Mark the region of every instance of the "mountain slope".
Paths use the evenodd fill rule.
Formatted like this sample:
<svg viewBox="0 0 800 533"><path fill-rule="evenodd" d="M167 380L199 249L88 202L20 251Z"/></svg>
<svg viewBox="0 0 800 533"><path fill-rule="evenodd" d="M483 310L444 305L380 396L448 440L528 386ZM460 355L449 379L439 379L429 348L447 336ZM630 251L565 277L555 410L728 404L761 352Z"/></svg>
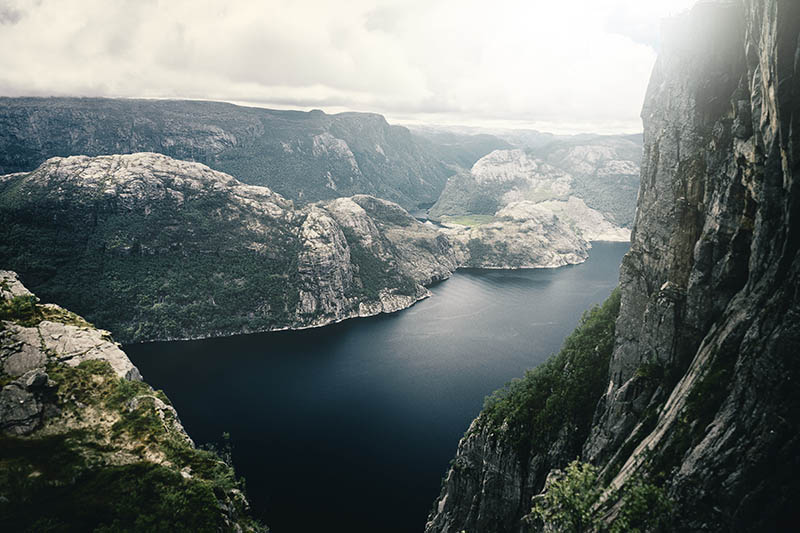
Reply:
<svg viewBox="0 0 800 533"><path fill-rule="evenodd" d="M475 161L468 172L460 172L449 179L439 199L429 212L435 219L446 215L491 214L509 202L522 200L539 201L549 198L563 198L568 195L581 199L593 210L597 211L612 224L628 228L632 226L635 209L642 149L640 136L596 135L556 136L541 134L533 130L518 130L498 135L509 142L511 146L490 152Z"/></svg>
<svg viewBox="0 0 800 533"><path fill-rule="evenodd" d="M457 265L450 242L433 228L421 224L396 204L361 195L299 208L265 187L249 186L201 164L176 160L159 154L143 153L115 156L52 158L33 172L0 176L0 262L18 271L23 280L45 299L61 302L109 330L123 342L207 336L321 325L357 316L366 316L403 309L429 294L423 285L449 276Z"/></svg>
<svg viewBox="0 0 800 533"><path fill-rule="evenodd" d="M0 174L31 171L51 156L94 155L156 152L180 159L200 162L233 176L245 183L266 186L287 198L305 203L364 193L392 200L409 209L435 202L452 170L448 167L482 147L440 149L428 140L412 134L404 127L389 125L382 116L368 113L347 113L329 115L317 110L309 112L283 111L238 106L220 102L82 98L0 98Z"/></svg>
<svg viewBox="0 0 800 533"><path fill-rule="evenodd" d="M630 237L629 230L609 221L610 217L588 206L586 202L577 196L574 187L575 179L569 174L538 159L521 149L494 151L478 160L468 172L461 172L450 178L439 200L428 212L432 219L439 218L454 242L462 244L465 265L479 268L547 266L551 267L579 263L586 259L592 240L627 241Z"/></svg>
<svg viewBox="0 0 800 533"><path fill-rule="evenodd" d="M248 504L230 466L213 453L197 449L181 425L176 412L162 391L155 391L142 381L138 371L106 331L98 330L82 318L54 304L41 305L10 271L0 271L0 472L0 514L8 531L93 531L97 530L180 531L260 531L265 528L247 517Z"/></svg>
<svg viewBox="0 0 800 533"><path fill-rule="evenodd" d="M748 0L728 2L700 2L690 14L673 21L652 76L643 111L645 146L640 190L631 248L620 269L621 302L610 359L596 361L598 374L608 376L592 397L571 405L548 384L549 374L526 377L525 385L511 389L503 404L512 408L498 413L489 404L462 441L428 525L427 531L518 531L554 526L522 519L532 508L531 496L542 490L577 453L598 467L605 495L589 508L606 528L621 516L620 491L646 480L671 503L658 520L669 531L790 531L799 523L794 497L800 490L795 472L800 464L800 364L800 297L800 235L800 145L797 136L800 113L800 4L783 0ZM562 416L537 427L527 421L541 420L553 405L564 405ZM575 376L575 367L563 366L556 380L570 382ZM595 415L589 428L575 422L588 410ZM544 460L534 449L548 450ZM516 443L505 436L516 433Z"/></svg>

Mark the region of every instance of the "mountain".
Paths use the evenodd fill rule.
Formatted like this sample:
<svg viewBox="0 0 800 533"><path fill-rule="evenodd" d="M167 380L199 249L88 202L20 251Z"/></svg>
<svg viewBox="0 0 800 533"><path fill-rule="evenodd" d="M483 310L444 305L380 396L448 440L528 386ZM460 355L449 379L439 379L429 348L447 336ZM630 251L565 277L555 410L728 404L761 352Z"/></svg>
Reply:
<svg viewBox="0 0 800 533"><path fill-rule="evenodd" d="M381 115L366 113L345 113L330 115L318 110L306 112L244 107L220 102L86 98L0 98L0 174L32 171L50 157L80 155L90 156L144 152L160 153L179 159L200 162L249 184L266 186L287 198L303 203L361 194L368 194L394 201L408 209L434 204L452 171L451 166L475 159L504 144L495 139L437 145L398 126L389 125Z"/></svg>
<svg viewBox="0 0 800 533"><path fill-rule="evenodd" d="M638 191L643 138L639 135L596 136L588 135L556 140L532 151L546 163L570 174L573 178L572 185L575 196L584 200L589 207L600 212L611 222L617 225L630 228L633 222Z"/></svg>
<svg viewBox="0 0 800 533"><path fill-rule="evenodd" d="M519 148L507 150L496 150L478 160L468 172L460 172L449 179L440 199L429 211L430 219L439 221L453 242L462 245L465 266L484 268L511 268L537 266L559 266L578 263L586 259L592 240L629 241L630 231L610 221L611 217L592 208L576 194L574 177Z"/></svg>
<svg viewBox="0 0 800 533"><path fill-rule="evenodd" d="M797 135L800 118L800 3L788 0L700 2L689 13L669 22L642 111L645 144L632 245L621 266L620 289L602 306L588 312L557 356L490 398L461 441L427 525L426 532L481 531L486 533L536 530L685 531L792 531L800 521L794 498L800 491L796 470L800 467L800 367L800 298L800 223L800 142Z"/></svg>
<svg viewBox="0 0 800 533"><path fill-rule="evenodd" d="M506 147L498 147L486 151L475 160L461 161L463 170L450 178L437 202L429 212L434 217L474 214L492 214L510 201L524 198L537 200L541 194L542 182L566 181L569 185L569 194L581 199L592 209L598 211L612 224L628 228L632 225L638 188L642 148L642 135L555 135L534 130L494 130L493 135L473 133L472 138L487 137L506 143ZM428 138L442 141L449 135L456 139L467 136L444 129L415 127L413 131ZM556 192L556 196L565 194L563 187ZM484 148L493 146L487 143Z"/></svg>
<svg viewBox="0 0 800 533"><path fill-rule="evenodd" d="M248 503L242 491L244 482L236 479L232 468L218 454L196 448L166 396L143 382L139 372L106 331L98 330L77 315L54 304L43 304L18 281L16 273L0 270L0 496L0 512L7 531L169 530L174 531L265 531L264 527L248 517Z"/></svg>
<svg viewBox="0 0 800 533"><path fill-rule="evenodd" d="M107 329L123 342L200 337L323 325L348 318L402 310L430 293L423 286L447 277L458 265L451 243L432 226L421 224L396 204L362 194L299 207L265 187L247 185L202 164L177 160L160 154L138 153L112 156L51 158L32 172L0 176L0 263L16 270L27 285L47 300L60 302Z"/></svg>
<svg viewBox="0 0 800 533"><path fill-rule="evenodd" d="M444 224L421 223L396 204L362 194L299 206L264 187L246 185L206 166L149 152L111 156L51 158L33 172L0 175L0 262L17 271L25 282L44 298L63 303L127 342L203 337L316 326L403 309L430 294L424 286L446 278L459 267L500 268L556 267L585 261L592 240L628 240L627 231L613 226L575 197L541 202L515 201L487 219L469 217Z"/></svg>
<svg viewBox="0 0 800 533"><path fill-rule="evenodd" d="M441 224L455 243L460 245L466 266L485 268L511 268L531 266L559 266L581 262L586 259L592 240L629 241L635 201L641 151L638 136L601 136L595 135L557 136L530 130L510 130L496 134L510 144L509 148L496 149L476 160L468 171L461 169L449 178L438 200L428 211L429 218Z"/></svg>

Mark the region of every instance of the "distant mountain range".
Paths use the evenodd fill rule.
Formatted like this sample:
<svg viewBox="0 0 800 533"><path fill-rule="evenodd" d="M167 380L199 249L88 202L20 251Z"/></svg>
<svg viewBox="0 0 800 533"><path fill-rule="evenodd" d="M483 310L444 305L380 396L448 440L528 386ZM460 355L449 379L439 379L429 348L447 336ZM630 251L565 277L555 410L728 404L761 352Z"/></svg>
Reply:
<svg viewBox="0 0 800 533"><path fill-rule="evenodd" d="M593 135L589 134L561 136L533 131L520 130L499 132L497 137L508 144L508 148L494 150L483 156L470 167L451 177L430 213L435 218L449 215L492 214L512 201L536 201L573 196L581 199L591 208L600 212L610 223L628 228L632 226L638 189L642 146L642 135ZM420 134L433 140L441 137L431 128L424 128ZM561 184L554 189L549 188L557 183Z"/></svg>
<svg viewBox="0 0 800 533"><path fill-rule="evenodd" d="M452 136L449 142L435 143L400 126L389 125L381 115L366 113L345 113L330 115L318 110L307 112L244 107L222 102L85 98L0 98L0 174L32 170L49 157L79 155L91 156L143 152L156 152L178 159L200 162L249 184L266 186L288 199L304 203L363 193L391 200L409 209L433 205L455 167L469 166L491 150L509 146L504 141L490 136Z"/></svg>
<svg viewBox="0 0 800 533"><path fill-rule="evenodd" d="M591 207L614 214L616 224L631 225L638 181L641 135L584 135L562 136L530 130L502 130L489 134L467 128L391 126L381 115L366 113L345 113L330 115L318 110L307 112L274 110L203 101L84 98L0 98L0 174L31 171L51 156L100 155L153 152L184 160L195 161L231 175L246 184L266 186L290 200L305 203L364 193L392 201L411 211L434 205L451 176L468 170L483 157L495 150L520 149L573 176L575 189ZM623 167L604 166L614 161L627 161Z"/></svg>

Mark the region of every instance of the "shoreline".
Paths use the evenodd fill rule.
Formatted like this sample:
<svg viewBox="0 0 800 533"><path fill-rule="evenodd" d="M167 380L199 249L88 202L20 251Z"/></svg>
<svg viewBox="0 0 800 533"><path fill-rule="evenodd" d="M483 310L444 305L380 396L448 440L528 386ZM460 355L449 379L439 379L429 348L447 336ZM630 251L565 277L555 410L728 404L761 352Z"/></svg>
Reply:
<svg viewBox="0 0 800 533"><path fill-rule="evenodd" d="M277 328L229 333L215 334L159 339L153 339L122 343L118 342L122 347L134 345L140 345L161 342L177 342L202 340L268 333L274 333L290 331L300 331L331 326L347 321L362 318L370 318L382 315L390 315L404 311L411 308L419 302L434 296L428 288L446 281L454 274L460 271L497 271L506 270L511 271L548 269L549 270L582 264L590 257L588 257L580 262L557 265L549 265L514 267L509 266L483 267L459 266L449 275L422 285L427 290L424 294L417 298L410 304L392 311L380 311L369 314L355 314L331 320L323 323L293 327L289 326ZM591 242L614 244L627 242L621 241L596 240Z"/></svg>

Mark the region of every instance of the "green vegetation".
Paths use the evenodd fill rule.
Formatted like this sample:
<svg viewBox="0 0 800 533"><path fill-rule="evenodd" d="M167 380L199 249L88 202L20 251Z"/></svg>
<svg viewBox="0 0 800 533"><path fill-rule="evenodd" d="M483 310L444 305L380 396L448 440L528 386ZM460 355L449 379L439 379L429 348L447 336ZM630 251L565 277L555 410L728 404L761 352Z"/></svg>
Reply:
<svg viewBox="0 0 800 533"><path fill-rule="evenodd" d="M43 317L40 308L37 304L37 298L32 295L20 295L7 300L0 301L0 320L14 321L23 326L31 326L40 322Z"/></svg>
<svg viewBox="0 0 800 533"><path fill-rule="evenodd" d="M532 512L533 516L561 532L582 533L597 528L601 523L600 517L595 515L594 508L602 493L602 489L599 485L597 477L597 470L592 464L582 463L576 460L567 465L564 474L546 487L546 491L543 495L536 497Z"/></svg>
<svg viewBox="0 0 800 533"><path fill-rule="evenodd" d="M358 235L351 228L343 227L342 230L349 245L351 262L355 267L360 284L358 292L351 296L360 296L375 300L379 298L380 292L388 287L397 287L396 293L404 295L414 295L416 290L416 282L411 278L401 273L396 265L380 259L377 254L363 246ZM385 246L391 246L389 242L385 242Z"/></svg>
<svg viewBox="0 0 800 533"><path fill-rule="evenodd" d="M26 327L33 327L43 320L47 320L80 327L93 327L91 324L78 315L57 306L38 305L38 298L32 295L23 295L0 301L0 320L12 321Z"/></svg>
<svg viewBox="0 0 800 533"><path fill-rule="evenodd" d="M465 215L461 216L442 216L442 222L453 224L457 224L472 227L492 223L495 219L494 215Z"/></svg>
<svg viewBox="0 0 800 533"><path fill-rule="evenodd" d="M526 460L530 454L546 452L564 426L575 428L568 436L567 451L576 456L588 434L595 407L607 384L608 364L613 347L615 321L619 311L620 299L619 289L615 289L603 304L585 312L576 330L567 338L561 351L542 365L527 372L524 378L513 381L486 399L479 423L499 429L506 421L509 429L501 435L514 445L520 456Z"/></svg>
<svg viewBox="0 0 800 533"><path fill-rule="evenodd" d="M46 370L57 386L50 399L61 408L61 415L74 419L82 428L44 436L22 437L0 436L0 513L4 518L3 526L10 531L164 531L218 531L231 529L220 507L228 505L238 523L256 532L265 528L245 517L245 502L241 496L242 482L236 479L232 467L211 451L194 448L171 424L172 411L156 409L155 397L169 404L162 391L153 391L146 383L119 379L105 360L89 360L75 367L53 363ZM115 420L110 432L101 420ZM153 457L164 457L155 463Z"/></svg>
<svg viewBox="0 0 800 533"><path fill-rule="evenodd" d="M69 464L76 474L72 478L51 479L42 475L32 475L46 463L66 457L73 459L79 457L76 451L68 449L72 455L48 456L48 460L33 465L29 463L30 451L17 439L3 438L0 442L5 455L15 445L19 454L7 456L7 460L27 463L25 468L7 471L5 482L14 486L9 502L0 505L5 527L10 531L88 531L103 532L142 531L165 532L175 531L198 532L214 532L227 530L224 517L218 510L219 503L214 490L214 483L201 480L187 480L170 468L146 462L84 469L79 463ZM53 446L57 452L61 446Z"/></svg>
<svg viewBox="0 0 800 533"><path fill-rule="evenodd" d="M662 488L647 482L639 476L627 481L618 491L612 491L604 502L601 497L608 490L600 484L597 467L575 460L568 464L559 477L549 483L544 494L536 497L529 520L560 532L580 533L594 531L613 533L639 533L645 531L663 531L669 524L672 504Z"/></svg>
<svg viewBox="0 0 800 533"><path fill-rule="evenodd" d="M269 226L267 233L252 232L221 191L186 198L181 207L168 199L150 202L149 211L118 208L113 202L90 202L91 198L53 199L32 186L21 190L17 182L0 185L0 225L5 233L0 245L0 259L6 267L20 272L26 284L44 300L56 302L85 316L88 320L114 332L116 338L124 342L162 338L179 338L203 334L263 330L290 324L299 299L297 260L300 244L292 226L282 221ZM40 217L41 212L53 213L52 217Z"/></svg>
<svg viewBox="0 0 800 533"><path fill-rule="evenodd" d="M94 327L91 323L87 322L83 317L59 307L51 306L39 306L43 319L51 321L79 327Z"/></svg>
<svg viewBox="0 0 800 533"><path fill-rule="evenodd" d="M528 259L524 253L516 252L509 250L508 243L502 240L494 241L489 244L478 238L471 238L467 243L467 247L469 251L469 260L468 265L480 268L482 265L504 265L511 268L518 268L523 267Z"/></svg>

